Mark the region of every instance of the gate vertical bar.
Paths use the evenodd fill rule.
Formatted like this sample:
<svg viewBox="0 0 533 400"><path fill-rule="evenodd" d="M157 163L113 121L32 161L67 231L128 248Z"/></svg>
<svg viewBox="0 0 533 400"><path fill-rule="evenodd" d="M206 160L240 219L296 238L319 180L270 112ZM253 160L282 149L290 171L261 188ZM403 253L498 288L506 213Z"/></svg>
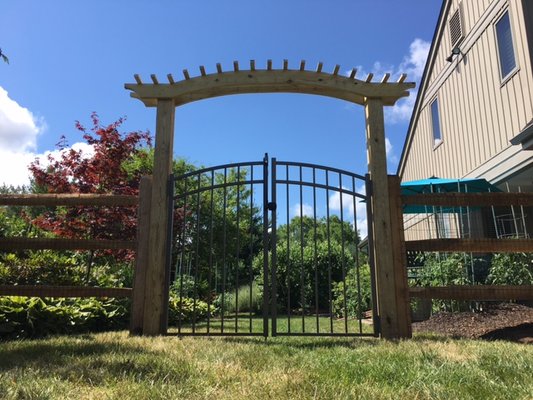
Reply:
<svg viewBox="0 0 533 400"><path fill-rule="evenodd" d="M370 174L365 175L366 182L365 186L367 214L367 231L368 253L370 268L370 272L372 291L371 289L372 297L372 318L373 322L374 336L378 337L381 332L380 321L378 313L377 298L376 291L377 293L376 276L375 265L373 235L372 210L372 203L373 199L372 194L372 183L370 179Z"/></svg>
<svg viewBox="0 0 533 400"><path fill-rule="evenodd" d="M268 154L265 154L263 161L263 277L263 334L265 338L268 337L268 326L269 322L268 320L269 310L268 310L270 301L269 300L270 295L268 281L268 274L269 270L268 266L269 260L269 239L268 224L269 220L268 211L268 185L269 181L268 176Z"/></svg>
<svg viewBox="0 0 533 400"><path fill-rule="evenodd" d="M277 169L276 158L272 158L272 176L271 180L272 184L271 193L271 207L269 207L272 214L272 224L270 245L271 255L271 296L270 294L271 302L271 325L272 323L271 333L273 337L277 336L277 211L276 213L277 205Z"/></svg>

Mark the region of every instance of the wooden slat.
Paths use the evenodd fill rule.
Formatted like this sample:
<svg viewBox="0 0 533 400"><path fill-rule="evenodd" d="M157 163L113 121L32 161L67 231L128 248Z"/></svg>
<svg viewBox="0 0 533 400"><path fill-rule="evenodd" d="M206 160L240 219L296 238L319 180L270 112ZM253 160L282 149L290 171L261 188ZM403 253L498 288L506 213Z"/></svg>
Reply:
<svg viewBox="0 0 533 400"><path fill-rule="evenodd" d="M217 73L219 73L219 74L223 72L222 69L221 64L219 63L216 64Z"/></svg>
<svg viewBox="0 0 533 400"><path fill-rule="evenodd" d="M112 297L116 298L125 297L131 297L132 293L132 288L113 288L91 287L61 286L20 285L0 285L0 296L17 296L40 297L52 297L65 298L70 297L75 298L98 297Z"/></svg>
<svg viewBox="0 0 533 400"><path fill-rule="evenodd" d="M182 70L185 79L188 80L190 79L190 77L189 73L187 69L183 69L183 72Z"/></svg>
<svg viewBox="0 0 533 400"><path fill-rule="evenodd" d="M239 71L239 65L238 61L233 61L233 63L234 71L237 72Z"/></svg>
<svg viewBox="0 0 533 400"><path fill-rule="evenodd" d="M381 83L387 83L390 77L390 73L385 73L381 81Z"/></svg>
<svg viewBox="0 0 533 400"><path fill-rule="evenodd" d="M286 70L284 71L288 70L288 61L289 60L285 59L283 61L283 70Z"/></svg>
<svg viewBox="0 0 533 400"><path fill-rule="evenodd" d="M0 238L0 250L16 251L21 250L41 250L45 249L62 250L92 250L115 249L135 249L137 241L115 240L74 239L54 238L11 238Z"/></svg>
<svg viewBox="0 0 533 400"><path fill-rule="evenodd" d="M167 74L167 78L169 83L171 84L175 84L174 78L173 78L172 74L168 73L170 74Z"/></svg>
<svg viewBox="0 0 533 400"><path fill-rule="evenodd" d="M251 71L255 71L256 70L255 61L256 60L250 60L250 69Z"/></svg>
<svg viewBox="0 0 533 400"><path fill-rule="evenodd" d="M90 194L10 194L8 195L0 195L0 205L27 206L136 206L138 203L138 196L120 195Z"/></svg>
<svg viewBox="0 0 533 400"><path fill-rule="evenodd" d="M340 67L340 65L336 64L338 65L335 65L332 75L336 76L338 74Z"/></svg>
<svg viewBox="0 0 533 400"><path fill-rule="evenodd" d="M154 84L158 85L159 83L159 82L155 74L151 74L150 77L151 75L151 79Z"/></svg>
<svg viewBox="0 0 533 400"><path fill-rule="evenodd" d="M388 182L383 102L379 99L367 98L365 103L367 151L367 157L372 185L372 208L373 244L374 248L370 250L374 253L377 289L377 298L380 320L381 334L383 338L391 339L399 337L400 333L398 329L398 318L403 318L398 313L394 267L394 253L391 246L392 240L389 187Z"/></svg>
<svg viewBox="0 0 533 400"><path fill-rule="evenodd" d="M318 73L322 72L323 64L322 62L319 62L317 66L316 71Z"/></svg>
<svg viewBox="0 0 533 400"><path fill-rule="evenodd" d="M407 205L449 206L533 206L533 193L510 193L493 192L489 193L432 193L424 194L402 195L402 204Z"/></svg>
<svg viewBox="0 0 533 400"><path fill-rule="evenodd" d="M388 181L390 204L391 225L392 239L391 246L393 253L394 273L396 302L398 319L397 320L397 328L398 336L404 338L408 338L412 337L411 313L410 300L408 288L407 269L407 260L405 248L404 231L402 207L400 200L400 178L397 176L389 176Z"/></svg>
<svg viewBox="0 0 533 400"><path fill-rule="evenodd" d="M422 240L406 241L406 251L422 251L445 252L462 252L483 253L506 252L533 252L533 239L430 239L426 240Z"/></svg>
<svg viewBox="0 0 533 400"><path fill-rule="evenodd" d="M202 76L206 76L205 66L201 65L200 64L199 68L201 75Z"/></svg>
<svg viewBox="0 0 533 400"><path fill-rule="evenodd" d="M273 60L269 59L267 61L267 70L270 71L272 70L272 61Z"/></svg>
<svg viewBox="0 0 533 400"><path fill-rule="evenodd" d="M142 85L143 83L139 75L140 74L134 74L134 78L138 85Z"/></svg>
<svg viewBox="0 0 533 400"><path fill-rule="evenodd" d="M301 60L300 65L300 71L304 71L305 69L306 62L305 60Z"/></svg>
<svg viewBox="0 0 533 400"><path fill-rule="evenodd" d="M357 69L356 68L352 68L352 69L349 76L350 79L354 79L356 75L357 71Z"/></svg>
<svg viewBox="0 0 533 400"><path fill-rule="evenodd" d="M149 236L149 251L146 275L145 308L148 312L144 314L143 327L143 333L147 335L157 335L166 333L167 327L168 299L168 289L169 285L167 281L168 273L166 262L168 251L167 247L170 242L168 227L168 212L170 204L170 198L168 194L169 186L169 178L172 172L173 158L173 148L175 117L175 102L170 99L160 99L158 102L156 118L156 132L151 201Z"/></svg>
<svg viewBox="0 0 533 400"><path fill-rule="evenodd" d="M373 73L369 73L367 76L366 80L364 81L368 83L370 83L371 82L374 75Z"/></svg>
<svg viewBox="0 0 533 400"><path fill-rule="evenodd" d="M397 82L398 83L403 83L407 77L408 76L404 73L402 73L399 78Z"/></svg>
<svg viewBox="0 0 533 400"><path fill-rule="evenodd" d="M152 186L152 176L142 176L140 183L138 215L137 234L137 248L135 260L135 264L133 290L131 309L130 333L135 334L143 334L143 329L144 312L145 306L146 278L147 267L149 260L149 235Z"/></svg>
<svg viewBox="0 0 533 400"><path fill-rule="evenodd" d="M533 285L518 285L514 286L506 285L467 285L463 286L431 287L413 287L409 289L410 297L435 299L458 300L498 301L519 300L533 300Z"/></svg>

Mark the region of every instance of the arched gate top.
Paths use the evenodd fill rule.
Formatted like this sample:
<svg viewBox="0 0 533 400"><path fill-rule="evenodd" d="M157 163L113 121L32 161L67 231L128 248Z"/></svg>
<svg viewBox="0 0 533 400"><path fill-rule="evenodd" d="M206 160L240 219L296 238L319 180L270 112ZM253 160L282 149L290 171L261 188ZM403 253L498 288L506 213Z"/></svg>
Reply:
<svg viewBox="0 0 533 400"><path fill-rule="evenodd" d="M340 66L336 65L332 73L322 72L323 63L319 62L315 71L305 70L305 61L301 61L299 69L288 69L288 60L284 60L282 69L273 69L271 60L267 61L266 69L256 69L255 61L251 60L249 69L241 70L237 61L233 62L233 70L224 72L220 63L216 64L217 73L207 74L204 66L199 66L200 76L191 78L187 69L183 70L184 80L176 82L171 74L167 75L168 83L160 83L155 74L151 75L151 83L143 83L138 74L134 75L136 83L125 84L125 88L132 91L131 96L140 100L148 107L156 107L158 99L173 99L176 106L204 99L235 94L258 93L297 93L319 95L336 98L358 104L364 105L367 98L380 98L384 105L394 105L398 99L409 95L408 89L414 88L415 83L405 82L406 75L402 74L397 82L389 82L390 74L385 74L380 82L372 82L373 74L369 73L363 81L355 78L357 70L353 68L349 76L338 75Z"/></svg>

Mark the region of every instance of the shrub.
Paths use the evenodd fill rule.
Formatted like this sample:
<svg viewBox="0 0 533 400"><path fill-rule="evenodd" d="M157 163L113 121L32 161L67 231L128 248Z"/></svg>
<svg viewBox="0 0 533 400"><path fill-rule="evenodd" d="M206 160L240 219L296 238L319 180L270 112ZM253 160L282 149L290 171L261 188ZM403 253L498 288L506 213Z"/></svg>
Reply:
<svg viewBox="0 0 533 400"><path fill-rule="evenodd" d="M500 253L493 256L487 283L493 284L514 285L533 284L533 254L523 253Z"/></svg>
<svg viewBox="0 0 533 400"><path fill-rule="evenodd" d="M357 279L357 270L351 267L346 276L345 285L342 281L334 284L333 291L333 313L339 317L345 317L344 292L346 286L346 311L348 317L353 317L362 318L364 312L371 308L372 298L370 268L368 264L364 264L360 268L359 286Z"/></svg>
<svg viewBox="0 0 533 400"><path fill-rule="evenodd" d="M236 295L235 291L224 293L224 305L223 309L225 313L251 312L256 314L261 312L263 299L262 289L255 281L250 285L246 285L240 286ZM222 295L219 295L215 301L215 304L222 309Z"/></svg>
<svg viewBox="0 0 533 400"><path fill-rule="evenodd" d="M175 293L171 292L169 300L169 325L178 325L180 322L185 323L193 321L198 321L207 318L209 310L208 305L206 302L188 297L181 297ZM214 314L216 310L215 306L211 305L210 315Z"/></svg>

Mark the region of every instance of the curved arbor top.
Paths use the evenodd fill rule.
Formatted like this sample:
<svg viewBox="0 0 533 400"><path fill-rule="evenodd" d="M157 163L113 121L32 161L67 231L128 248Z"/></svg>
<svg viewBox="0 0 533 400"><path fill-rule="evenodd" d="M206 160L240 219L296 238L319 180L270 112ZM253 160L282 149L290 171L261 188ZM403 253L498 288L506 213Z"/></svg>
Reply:
<svg viewBox="0 0 533 400"><path fill-rule="evenodd" d="M356 70L352 70L350 76L343 76L338 74L340 67L336 65L332 74L322 72L322 63L318 64L316 70L310 71L305 69L305 61L300 62L300 69L288 69L288 60L284 60L282 69L273 69L271 60L268 60L266 69L256 69L254 60L250 60L250 69L240 71L238 61L233 62L233 71L223 72L220 63L216 65L217 73L206 74L205 67L200 65L200 76L191 78L187 70L183 70L184 80L175 82L171 74L167 75L168 83L160 83L155 75L151 75L152 83L143 83L138 75L134 76L137 83L125 84L125 88L132 91L131 96L140 100L148 107L156 107L159 99L173 99L176 106L204 99L227 95L251 93L300 93L326 96L348 101L357 104L364 105L367 98L380 98L384 105L394 105L398 99L409 95L408 89L413 88L416 84L404 82L406 75L402 74L398 82L388 82L390 75L386 73L380 82L372 82L373 74L369 74L364 81L355 78Z"/></svg>

